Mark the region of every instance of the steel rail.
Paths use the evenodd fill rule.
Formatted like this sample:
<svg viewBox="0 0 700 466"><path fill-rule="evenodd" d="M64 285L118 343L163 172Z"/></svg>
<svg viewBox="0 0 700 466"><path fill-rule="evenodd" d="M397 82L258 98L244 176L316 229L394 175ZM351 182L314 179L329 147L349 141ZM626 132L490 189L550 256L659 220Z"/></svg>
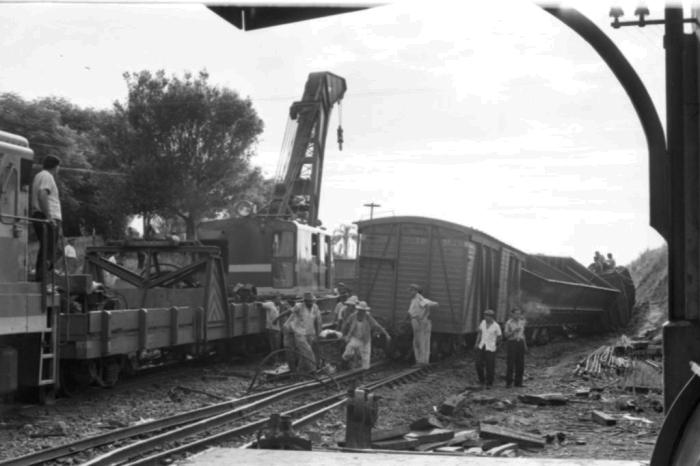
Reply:
<svg viewBox="0 0 700 466"><path fill-rule="evenodd" d="M174 427L204 419L222 413L231 412L232 408L238 409L241 416L247 413L240 408L245 408L249 411L287 396L296 395L323 385L327 382L331 382L331 378L322 378L317 381L300 382L271 389L228 401L207 406L134 426L130 426L36 452L19 457L1 461L0 466L28 466L44 462L55 460L64 456L73 455L86 450L117 441ZM359 369L344 372L336 375L334 380L346 380L366 371ZM383 361L372 365L371 369L375 369L387 363ZM260 403L252 407L252 403Z"/></svg>
<svg viewBox="0 0 700 466"><path fill-rule="evenodd" d="M269 419L263 419L209 436L166 450L155 453L150 456L126 463L130 466L142 466L159 464L163 460L171 456L188 452L244 435L255 433L267 425ZM281 414L287 416L295 416L313 409L318 409L292 422L292 426L296 428L301 427L317 419L329 411L341 406L347 401L348 392L341 392L282 413ZM357 388L368 390L373 390L419 374L426 370L428 366L412 368ZM244 448L252 445L248 443Z"/></svg>
<svg viewBox="0 0 700 466"><path fill-rule="evenodd" d="M154 446L170 441L188 436L210 428L225 424L249 414L276 401L312 390L324 384L321 382L308 382L297 387L289 388L283 387L283 390L260 399L260 394L255 395L258 399L248 404L205 417L200 416L195 420L174 429L111 451L82 464L86 466L109 465L125 461L134 456L133 452L148 451ZM335 380L351 378L367 371L360 369L346 372L342 377L336 377Z"/></svg>

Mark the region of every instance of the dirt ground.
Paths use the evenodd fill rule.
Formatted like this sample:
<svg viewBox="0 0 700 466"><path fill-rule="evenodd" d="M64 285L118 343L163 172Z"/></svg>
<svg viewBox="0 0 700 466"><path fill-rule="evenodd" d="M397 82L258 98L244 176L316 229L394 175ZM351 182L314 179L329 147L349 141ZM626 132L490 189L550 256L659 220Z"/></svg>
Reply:
<svg viewBox="0 0 700 466"><path fill-rule="evenodd" d="M655 411L662 399L659 393L639 394L617 387L618 379L585 379L574 374L577 363L589 353L602 345L614 343L616 336L568 339L563 337L544 346L531 348L526 356L525 387L507 389L504 382L505 354L503 350L499 351L496 366L497 381L493 389L485 390L478 389L472 352L453 360L442 362L419 382L376 391L382 397L376 429L389 429L407 425L419 418L435 413L436 409L448 396L468 391L467 406L458 416L440 418L446 427L457 430L476 429L481 422L543 436L550 434L555 438L544 449L520 450L517 455L539 457L648 460L663 419L663 414ZM338 410L303 430L299 434L307 434L321 446L335 447L338 440L344 440L344 411ZM561 393L570 399L564 406L536 406L518 401L518 395L550 393ZM591 410L599 410L616 417L617 425L604 426L591 421ZM576 391L592 387L603 388L599 400L574 396ZM632 400L639 408L638 412L623 411L618 406L619 402Z"/></svg>

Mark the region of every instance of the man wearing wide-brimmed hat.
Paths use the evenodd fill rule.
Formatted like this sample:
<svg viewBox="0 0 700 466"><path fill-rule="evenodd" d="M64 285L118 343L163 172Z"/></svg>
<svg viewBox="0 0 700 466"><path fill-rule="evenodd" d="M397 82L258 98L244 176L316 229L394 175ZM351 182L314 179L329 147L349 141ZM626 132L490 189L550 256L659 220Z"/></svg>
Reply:
<svg viewBox="0 0 700 466"><path fill-rule="evenodd" d="M335 316L335 320L336 328L341 331L350 316L352 316L356 309L356 306L359 302L359 298L355 295L349 297L345 302L344 300L343 306Z"/></svg>
<svg viewBox="0 0 700 466"><path fill-rule="evenodd" d="M422 294L422 288L416 284L412 284L408 287L411 298L408 313L411 323L413 331L413 345L415 360L417 365L429 364L430 354L430 338L432 326L430 319L430 309L438 305L436 302L426 299Z"/></svg>
<svg viewBox="0 0 700 466"><path fill-rule="evenodd" d="M365 301L360 301L356 307L356 312L348 318L343 329L343 334L348 342L342 357L345 361L351 361L355 360L359 357L361 361L361 369L369 369L370 365L371 352L372 330L375 329L380 330L386 337L388 343L392 339L386 330L369 314L370 308Z"/></svg>
<svg viewBox="0 0 700 466"><path fill-rule="evenodd" d="M495 356L502 334L499 324L495 320L495 312L490 309L486 309L483 314L484 318L480 324L475 345L476 353L476 369L478 378L481 385L485 384L487 388L491 388L494 382L495 364Z"/></svg>

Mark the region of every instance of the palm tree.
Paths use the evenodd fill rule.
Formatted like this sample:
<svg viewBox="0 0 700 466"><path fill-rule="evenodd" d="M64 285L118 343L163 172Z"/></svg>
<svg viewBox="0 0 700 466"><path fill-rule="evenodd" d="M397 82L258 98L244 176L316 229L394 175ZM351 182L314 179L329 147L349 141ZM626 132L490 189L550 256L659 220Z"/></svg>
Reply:
<svg viewBox="0 0 700 466"><path fill-rule="evenodd" d="M351 225L342 224L334 230L332 238L334 253L335 251L336 256L346 258L351 258L349 254L349 245L351 241L356 243L357 239L357 234L356 225L350 224Z"/></svg>

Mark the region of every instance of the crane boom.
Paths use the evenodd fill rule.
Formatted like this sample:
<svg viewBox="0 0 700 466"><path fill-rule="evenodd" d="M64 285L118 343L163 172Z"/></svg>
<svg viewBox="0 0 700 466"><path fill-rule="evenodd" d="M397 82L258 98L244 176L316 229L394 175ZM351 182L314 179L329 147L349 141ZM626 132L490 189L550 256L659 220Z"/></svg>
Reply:
<svg viewBox="0 0 700 466"><path fill-rule="evenodd" d="M293 136L288 142L289 157L284 172L281 176L280 183L276 186L272 201L261 213L281 218L294 219L310 225L319 225L318 217L320 202L320 193L326 140L331 112L334 105L341 101L347 89L345 79L329 72L315 72L309 74L301 100L293 103L290 109L290 120L295 128Z"/></svg>

